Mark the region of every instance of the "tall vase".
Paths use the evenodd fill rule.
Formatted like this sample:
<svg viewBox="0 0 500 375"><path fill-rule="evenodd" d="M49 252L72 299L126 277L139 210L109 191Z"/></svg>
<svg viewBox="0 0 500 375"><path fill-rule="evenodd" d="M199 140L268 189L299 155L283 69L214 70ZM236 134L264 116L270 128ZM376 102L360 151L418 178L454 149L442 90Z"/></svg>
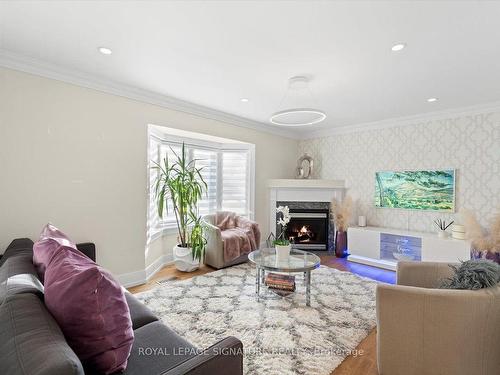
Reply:
<svg viewBox="0 0 500 375"><path fill-rule="evenodd" d="M335 249L335 253L336 257L343 258L347 256L347 232L345 231L337 231L336 234Z"/></svg>

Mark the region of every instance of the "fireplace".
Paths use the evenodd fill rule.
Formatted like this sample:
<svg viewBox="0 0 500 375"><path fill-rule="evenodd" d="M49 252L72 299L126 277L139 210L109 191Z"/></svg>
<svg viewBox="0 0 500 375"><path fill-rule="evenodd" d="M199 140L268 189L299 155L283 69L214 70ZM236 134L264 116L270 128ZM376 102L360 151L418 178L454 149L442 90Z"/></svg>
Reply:
<svg viewBox="0 0 500 375"><path fill-rule="evenodd" d="M329 209L306 209L290 208L291 220L286 229L286 235L295 248L305 250L328 250L329 236Z"/></svg>
<svg viewBox="0 0 500 375"><path fill-rule="evenodd" d="M318 249L330 251L334 251L334 239L335 227L328 217L332 199L334 198L338 201L342 201L344 194L344 181L338 180L304 179L280 179L278 180L269 180L270 193L269 228L270 237L282 233L276 222L277 218L276 208L280 206L288 206L292 213L297 214L315 214L311 218L303 217L300 218L295 215L294 221L300 219L311 221L303 224L316 226L317 233L314 239L309 238L309 241L300 241L303 242L294 245L299 248L310 250ZM295 236L291 233L288 233L290 238ZM293 227L289 227L290 232ZM323 231L324 227L328 229ZM319 218L316 214L320 214Z"/></svg>

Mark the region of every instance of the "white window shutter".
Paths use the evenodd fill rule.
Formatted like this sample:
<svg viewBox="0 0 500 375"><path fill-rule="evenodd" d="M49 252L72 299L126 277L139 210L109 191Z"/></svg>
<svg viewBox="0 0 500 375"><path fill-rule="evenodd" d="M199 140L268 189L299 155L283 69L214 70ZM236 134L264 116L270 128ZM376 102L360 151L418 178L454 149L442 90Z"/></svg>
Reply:
<svg viewBox="0 0 500 375"><path fill-rule="evenodd" d="M221 208L225 211L232 211L243 215L247 215L249 210L249 165L249 159L248 152L239 150L237 151L223 151L222 158L222 201Z"/></svg>
<svg viewBox="0 0 500 375"><path fill-rule="evenodd" d="M196 168L202 168L201 173L203 179L207 185L207 188L198 204L199 212L200 215L204 215L215 212L217 209L217 174L218 170L217 165L217 152L212 150L198 149L194 148L192 151L192 157L196 160L195 163Z"/></svg>

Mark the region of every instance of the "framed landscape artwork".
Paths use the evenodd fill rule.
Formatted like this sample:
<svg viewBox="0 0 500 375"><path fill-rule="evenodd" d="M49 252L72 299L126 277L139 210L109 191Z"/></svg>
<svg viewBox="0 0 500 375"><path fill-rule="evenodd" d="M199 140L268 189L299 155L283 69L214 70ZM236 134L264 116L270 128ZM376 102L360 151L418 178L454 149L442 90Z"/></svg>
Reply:
<svg viewBox="0 0 500 375"><path fill-rule="evenodd" d="M375 207L381 207L406 209L431 210L454 212L455 208L455 169L448 169L446 170L397 171L390 171L376 172L375 195Z"/></svg>

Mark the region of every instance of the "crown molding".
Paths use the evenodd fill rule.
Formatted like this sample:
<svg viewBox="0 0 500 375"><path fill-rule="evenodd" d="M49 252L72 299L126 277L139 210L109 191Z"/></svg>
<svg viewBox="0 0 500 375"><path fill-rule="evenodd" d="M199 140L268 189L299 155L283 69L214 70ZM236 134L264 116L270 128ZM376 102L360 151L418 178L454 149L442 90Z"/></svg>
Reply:
<svg viewBox="0 0 500 375"><path fill-rule="evenodd" d="M113 81L103 77L77 70L66 68L62 66L12 52L4 49L0 49L0 67L6 68L44 77L118 96L163 107L168 109L182 112L207 119L219 121L228 124L293 139L298 139L299 135L288 130L278 128L262 123L193 103L151 91Z"/></svg>
<svg viewBox="0 0 500 375"><path fill-rule="evenodd" d="M307 133L302 133L301 139L311 139L358 132L364 131L385 129L388 128L413 125L419 123L439 120L456 117L469 116L489 112L500 112L500 101L492 102L470 106L430 112L422 114L386 119L378 121L344 126L335 128L323 129L314 131Z"/></svg>
<svg viewBox="0 0 500 375"><path fill-rule="evenodd" d="M313 131L301 130L282 129L235 115L151 91L113 81L97 75L63 67L59 65L15 53L4 49L0 49L0 67L20 71L118 96L197 116L203 118L217 121L232 125L293 139L310 139L371 130L376 130L400 126L412 125L419 122L425 122L453 117L472 115L487 112L500 111L500 101L421 114L387 119L377 121L318 130Z"/></svg>

